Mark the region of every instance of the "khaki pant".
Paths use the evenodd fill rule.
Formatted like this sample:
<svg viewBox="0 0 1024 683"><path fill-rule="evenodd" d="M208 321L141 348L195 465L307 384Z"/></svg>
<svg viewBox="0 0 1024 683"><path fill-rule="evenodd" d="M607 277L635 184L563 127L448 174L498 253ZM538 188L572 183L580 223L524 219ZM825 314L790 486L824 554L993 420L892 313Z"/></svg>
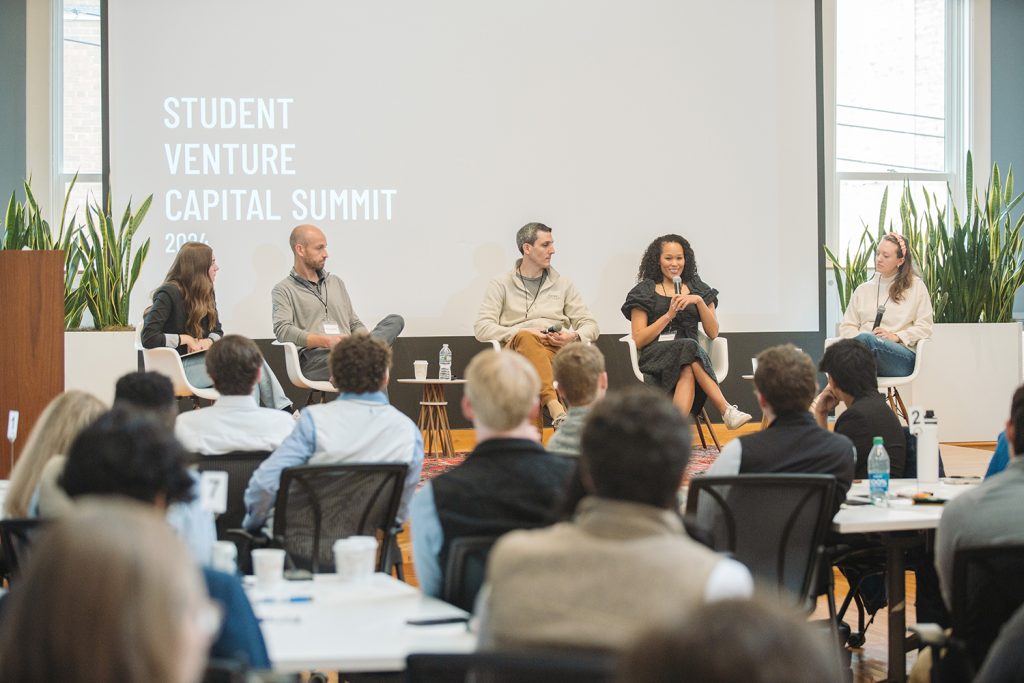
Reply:
<svg viewBox="0 0 1024 683"><path fill-rule="evenodd" d="M552 360L557 349L546 345L535 335L527 331L519 331L508 341L506 348L516 351L525 357L536 370L540 378L541 384L540 399L542 408L552 401L558 400L553 384Z"/></svg>

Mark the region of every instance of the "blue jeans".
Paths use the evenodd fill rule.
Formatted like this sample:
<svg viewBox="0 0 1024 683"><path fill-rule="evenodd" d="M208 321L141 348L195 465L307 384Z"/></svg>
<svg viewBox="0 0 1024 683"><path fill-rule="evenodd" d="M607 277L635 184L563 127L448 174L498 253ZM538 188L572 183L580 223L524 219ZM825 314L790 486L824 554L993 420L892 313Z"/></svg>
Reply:
<svg viewBox="0 0 1024 683"><path fill-rule="evenodd" d="M900 344L886 340L868 332L862 332L854 338L866 345L872 352L876 360L878 377L902 377L910 375L913 371L916 358L915 352Z"/></svg>

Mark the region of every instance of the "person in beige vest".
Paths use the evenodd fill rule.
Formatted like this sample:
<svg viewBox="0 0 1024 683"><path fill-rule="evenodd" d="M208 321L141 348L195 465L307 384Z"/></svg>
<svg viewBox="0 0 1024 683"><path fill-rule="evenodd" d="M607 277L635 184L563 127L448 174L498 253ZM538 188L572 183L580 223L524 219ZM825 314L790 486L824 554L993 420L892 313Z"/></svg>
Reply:
<svg viewBox="0 0 1024 683"><path fill-rule="evenodd" d="M600 334L597 322L574 284L551 267L551 259L555 252L551 228L541 223L533 222L522 226L517 233L517 246L522 256L511 271L492 280L485 293L474 328L475 337L480 341L496 341L526 357L541 378L541 403L548 411L557 429L565 419L566 410L559 400L553 385L552 360L556 352L567 344L576 341L595 342Z"/></svg>
<svg viewBox="0 0 1024 683"><path fill-rule="evenodd" d="M678 511L677 492L689 458L692 435L690 424L668 398L650 388L638 387L610 394L593 407L584 428L580 461L584 483L590 495L581 500L574 519L545 529L510 532L500 539L489 557L486 582L478 602L481 649L568 647L609 650L624 650L645 628L678 621L704 602L750 596L753 587L750 573L741 563L720 556L687 536Z"/></svg>

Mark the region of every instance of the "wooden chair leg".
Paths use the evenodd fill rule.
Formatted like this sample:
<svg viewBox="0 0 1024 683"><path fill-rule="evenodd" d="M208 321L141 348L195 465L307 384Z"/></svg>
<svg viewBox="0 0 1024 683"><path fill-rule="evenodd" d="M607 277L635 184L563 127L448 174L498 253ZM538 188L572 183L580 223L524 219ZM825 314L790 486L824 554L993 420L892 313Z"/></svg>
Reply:
<svg viewBox="0 0 1024 683"><path fill-rule="evenodd" d="M706 449L707 447L705 437L703 432L702 423L702 417L699 413L695 419L695 423L700 440L702 449Z"/></svg>
<svg viewBox="0 0 1024 683"><path fill-rule="evenodd" d="M710 418L705 408L703 408L700 417L703 421L709 432L716 448L721 453L721 448L714 430L711 424Z"/></svg>

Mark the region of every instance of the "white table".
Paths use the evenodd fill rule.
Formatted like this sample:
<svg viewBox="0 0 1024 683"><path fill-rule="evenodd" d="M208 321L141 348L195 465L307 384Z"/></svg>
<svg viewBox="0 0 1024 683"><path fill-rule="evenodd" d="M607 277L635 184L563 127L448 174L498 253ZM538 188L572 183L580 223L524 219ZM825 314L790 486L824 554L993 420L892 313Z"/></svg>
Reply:
<svg viewBox="0 0 1024 683"><path fill-rule="evenodd" d="M905 637L906 632L905 565L904 550L917 533L937 528L944 508L940 505L914 505L910 499L899 497L900 493L910 494L920 491L930 492L936 497L950 500L971 489L978 480L970 479L958 484L943 483L921 484L912 479L895 479L890 482L890 507L879 507L868 505L844 505L833 518L833 529L842 534L865 533L878 534L886 550L886 567L888 602L888 681L906 681ZM868 484L866 480L854 482L846 498L868 498Z"/></svg>
<svg viewBox="0 0 1024 683"><path fill-rule="evenodd" d="M464 611L434 598L426 597L417 589L381 572L360 583L343 583L333 574L316 575L313 581L285 581L269 591L252 585L250 576L246 578L246 589L260 623L274 671L297 672L311 670L357 672L398 672L404 670L409 653L470 653L476 648L476 636L462 623L422 626L407 625L407 619L460 617L469 616Z"/></svg>

